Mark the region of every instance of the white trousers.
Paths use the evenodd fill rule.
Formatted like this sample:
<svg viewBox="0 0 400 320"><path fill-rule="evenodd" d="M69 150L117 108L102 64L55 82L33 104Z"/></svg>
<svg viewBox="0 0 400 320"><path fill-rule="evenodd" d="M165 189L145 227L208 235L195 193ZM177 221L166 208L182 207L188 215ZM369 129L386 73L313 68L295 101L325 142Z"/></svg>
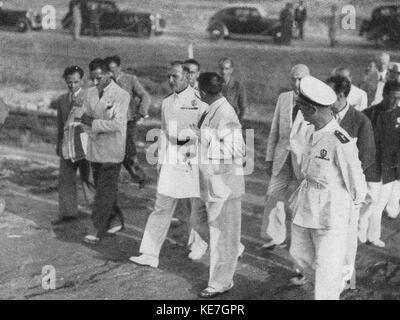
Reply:
<svg viewBox="0 0 400 320"><path fill-rule="evenodd" d="M361 209L359 225L359 233L366 237L367 241L373 242L381 239L381 223L382 215L383 211L387 205L395 187L395 182L385 184L368 182L368 192L367 197L368 203L364 205Z"/></svg>
<svg viewBox="0 0 400 320"><path fill-rule="evenodd" d="M269 240L274 240L275 243L280 244L287 238L286 228L275 228L269 224L275 224L270 218L275 219L276 216L283 216L285 221L287 218L287 202L293 190L298 187L299 183L294 174L291 162L291 158L289 155L279 174L272 176L269 183L266 198L260 234L261 238ZM272 211L275 214L271 215Z"/></svg>
<svg viewBox="0 0 400 320"><path fill-rule="evenodd" d="M315 291L314 295L316 300L338 300L341 292L342 278L342 272L346 253L348 229L346 225L339 229L311 229L292 224L292 238L290 250L291 255L302 272L307 278L315 283Z"/></svg>
<svg viewBox="0 0 400 320"><path fill-rule="evenodd" d="M385 209L389 217L394 219L398 217L400 212L400 181L396 179L393 183L391 195L389 199Z"/></svg>

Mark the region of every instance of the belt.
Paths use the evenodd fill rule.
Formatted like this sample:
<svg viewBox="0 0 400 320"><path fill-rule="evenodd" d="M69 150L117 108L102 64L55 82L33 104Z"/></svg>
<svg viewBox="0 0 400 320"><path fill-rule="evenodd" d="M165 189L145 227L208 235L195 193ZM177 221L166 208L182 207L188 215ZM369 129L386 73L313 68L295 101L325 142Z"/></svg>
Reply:
<svg viewBox="0 0 400 320"><path fill-rule="evenodd" d="M311 185L317 188L318 189L322 189L324 188L323 184L322 184L311 179L307 179L307 178L304 180L306 185L310 184Z"/></svg>

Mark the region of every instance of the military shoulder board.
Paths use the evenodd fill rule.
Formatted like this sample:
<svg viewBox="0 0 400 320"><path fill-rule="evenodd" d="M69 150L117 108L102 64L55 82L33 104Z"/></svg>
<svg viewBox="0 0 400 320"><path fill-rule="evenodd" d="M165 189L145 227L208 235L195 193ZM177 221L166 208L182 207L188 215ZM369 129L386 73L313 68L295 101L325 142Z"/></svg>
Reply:
<svg viewBox="0 0 400 320"><path fill-rule="evenodd" d="M344 144L349 142L350 140L341 132L337 130L334 133L337 138L338 138L340 142Z"/></svg>

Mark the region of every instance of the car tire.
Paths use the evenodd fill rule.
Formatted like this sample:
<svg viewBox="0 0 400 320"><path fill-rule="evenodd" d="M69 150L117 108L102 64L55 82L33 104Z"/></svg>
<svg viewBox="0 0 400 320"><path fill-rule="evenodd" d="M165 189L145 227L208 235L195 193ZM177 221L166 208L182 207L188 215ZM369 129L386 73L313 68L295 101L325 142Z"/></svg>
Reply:
<svg viewBox="0 0 400 320"><path fill-rule="evenodd" d="M17 30L19 32L24 33L22 32L27 32L29 29L29 25L27 21L22 19L18 20L16 24Z"/></svg>
<svg viewBox="0 0 400 320"><path fill-rule="evenodd" d="M138 27L137 34L139 37L146 38L150 37L151 33L151 27L146 23L139 23Z"/></svg>
<svg viewBox="0 0 400 320"><path fill-rule="evenodd" d="M221 24L213 24L209 29L209 33L210 39L215 40L219 40L225 38L224 30L224 26Z"/></svg>

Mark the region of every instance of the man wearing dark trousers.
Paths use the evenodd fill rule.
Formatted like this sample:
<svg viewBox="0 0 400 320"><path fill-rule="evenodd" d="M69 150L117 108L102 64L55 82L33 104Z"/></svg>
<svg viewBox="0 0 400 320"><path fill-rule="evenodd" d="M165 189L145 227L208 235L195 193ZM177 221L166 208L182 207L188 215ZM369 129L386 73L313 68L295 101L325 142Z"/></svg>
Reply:
<svg viewBox="0 0 400 320"><path fill-rule="evenodd" d="M118 181L122 162L125 156L127 116L130 98L129 94L115 83L112 79L112 73L104 60L98 58L89 63L90 76L96 86L90 88L84 102L84 113L80 120L89 135L87 151L87 159L91 162L95 181L95 195L92 214L93 225L90 225L89 231L84 240L91 244L96 244L108 233L114 233L123 229L123 215L117 203ZM116 218L120 219L119 223L114 225Z"/></svg>
<svg viewBox="0 0 400 320"><path fill-rule="evenodd" d="M300 5L296 7L295 12L295 16L294 18L297 25L297 27L299 31L299 36L302 41L304 38L304 25L307 18L307 10L304 4L304 1L300 1L299 4Z"/></svg>
<svg viewBox="0 0 400 320"><path fill-rule="evenodd" d="M58 190L59 200L59 215L56 219L52 221L52 225L58 225L66 221L77 218L78 213L77 198L77 172L79 168L81 175L81 180L87 180L90 169L89 162L82 157L77 159L71 151L69 147L70 141L70 131L74 129L71 125L75 118L82 116L82 105L86 92L82 87L82 80L84 73L80 67L76 66L72 66L65 69L63 76L68 88L68 92L59 97L55 103L57 110L57 137L56 154L60 157L59 178Z"/></svg>
<svg viewBox="0 0 400 320"><path fill-rule="evenodd" d="M139 188L143 188L146 180L146 175L144 171L140 166L137 155L136 145L137 133L137 127L142 123L144 119L148 117L148 112L151 101L150 95L148 93L140 83L135 75L123 72L121 66L121 60L119 56L109 56L105 60L113 75L115 82L123 89L129 93L130 97L130 101L128 113L126 153L123 165L127 169L133 180L138 182Z"/></svg>

